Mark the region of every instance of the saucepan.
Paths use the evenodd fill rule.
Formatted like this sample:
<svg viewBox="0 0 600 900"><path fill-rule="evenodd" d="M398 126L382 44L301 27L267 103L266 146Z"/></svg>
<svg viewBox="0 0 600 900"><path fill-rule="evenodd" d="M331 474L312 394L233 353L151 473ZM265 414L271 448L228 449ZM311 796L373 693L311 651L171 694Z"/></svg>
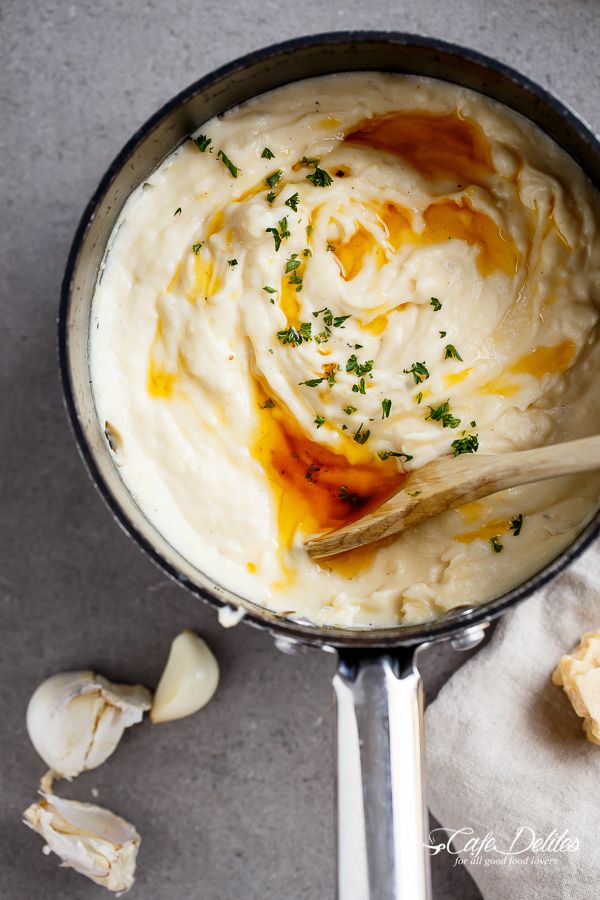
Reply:
<svg viewBox="0 0 600 900"><path fill-rule="evenodd" d="M582 167L595 187L600 189L600 144L583 121L550 94L507 66L467 49L435 40L397 33L345 32L298 38L250 54L197 81L165 105L129 141L113 162L83 214L69 257L63 285L59 325L60 362L67 408L82 456L97 487L119 524L171 578L213 606L244 610L244 623L268 630L281 650L292 652L308 645L337 653L339 662L333 685L336 699L338 900L424 900L431 895L426 849L427 814L423 790L422 686L417 666L418 653L426 644L449 639L458 649L476 645L490 622L546 584L578 556L600 531L600 513L588 524L570 546L530 579L480 608L459 606L443 618L419 626L366 629L327 628L279 616L229 591L190 565L146 518L122 482L98 422L90 381L88 342L91 301L108 239L126 198L199 124L258 94L300 79L344 71L375 70L431 76L482 92L528 118L549 135Z"/></svg>

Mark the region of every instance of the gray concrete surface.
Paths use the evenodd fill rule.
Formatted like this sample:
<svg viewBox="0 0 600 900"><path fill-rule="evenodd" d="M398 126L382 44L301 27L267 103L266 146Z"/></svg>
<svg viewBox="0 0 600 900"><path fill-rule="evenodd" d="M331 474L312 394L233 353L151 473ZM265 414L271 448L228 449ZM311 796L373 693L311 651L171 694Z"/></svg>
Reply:
<svg viewBox="0 0 600 900"><path fill-rule="evenodd" d="M597 73L598 5L594 0L495 0L494 5L474 0L392 0L284 3L267 0L202 2L0 0L0 288L3 305L0 402L2 407L1 670L2 788L0 810L0 896L6 900L86 900L101 896L100 889L41 855L41 841L19 824L20 813L32 799L43 765L27 741L23 717L29 695L39 681L57 670L93 666L113 679L156 684L171 638L183 627L198 628L212 644L222 665L222 684L214 701L198 717L154 728L146 724L130 731L108 764L67 786L66 794L86 800L97 787L100 801L134 821L144 835L134 896L146 900L323 900L333 897L333 871L330 692L331 658L315 652L294 659L280 655L267 637L243 626L224 633L210 612L168 581L117 528L90 484L79 459L63 412L55 354L55 321L62 270L76 223L102 172L127 138L166 99L202 74L248 50L304 32L362 27L407 30L455 40L500 57L554 90L599 128L600 108ZM465 872L436 857L434 870L435 900L475 900L479 895ZM447 649L431 654L424 667L431 695L458 662Z"/></svg>

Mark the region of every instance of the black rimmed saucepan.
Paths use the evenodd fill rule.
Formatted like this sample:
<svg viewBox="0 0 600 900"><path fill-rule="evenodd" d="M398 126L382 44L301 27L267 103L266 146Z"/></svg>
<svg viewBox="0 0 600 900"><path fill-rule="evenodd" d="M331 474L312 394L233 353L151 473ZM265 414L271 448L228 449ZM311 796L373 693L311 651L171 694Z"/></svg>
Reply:
<svg viewBox="0 0 600 900"><path fill-rule="evenodd" d="M63 284L59 326L60 361L67 407L81 452L94 481L120 525L176 581L214 606L244 608L244 622L270 631L280 649L292 652L306 644L337 652L340 662L334 681L337 717L337 831L339 900L424 900L430 896L429 871L425 851L427 816L423 793L422 688L415 657L423 646L439 640L451 640L457 649L476 645L488 623L550 581L585 549L600 530L599 513L564 552L530 579L481 608L458 607L442 619L422 625L364 630L323 627L283 618L236 595L191 566L145 517L121 480L96 414L90 380L88 337L92 297L107 242L126 198L187 136L207 120L256 95L300 79L345 71L374 70L430 76L476 90L526 116L565 149L600 190L600 144L582 121L555 98L518 73L493 60L454 45L399 33L345 32L300 38L252 53L199 80L170 101L135 134L114 161L84 213L71 250Z"/></svg>

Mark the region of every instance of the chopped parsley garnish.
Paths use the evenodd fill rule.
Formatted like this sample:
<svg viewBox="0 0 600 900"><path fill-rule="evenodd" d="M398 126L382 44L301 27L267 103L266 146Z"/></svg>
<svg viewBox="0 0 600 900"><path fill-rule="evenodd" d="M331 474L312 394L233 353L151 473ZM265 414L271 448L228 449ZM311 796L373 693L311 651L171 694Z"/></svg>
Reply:
<svg viewBox="0 0 600 900"><path fill-rule="evenodd" d="M495 553L499 553L503 551L503 545L500 541L499 536L494 537L490 538L490 542L492 549Z"/></svg>
<svg viewBox="0 0 600 900"><path fill-rule="evenodd" d="M278 169L265 179L266 182L272 190L280 180L282 176L282 170Z"/></svg>
<svg viewBox="0 0 600 900"><path fill-rule="evenodd" d="M413 490L415 491L407 491L408 496L414 497L420 495L422 491L418 490Z"/></svg>
<svg viewBox="0 0 600 900"><path fill-rule="evenodd" d="M309 248L305 248L302 252L303 256L306 257L312 257L312 252Z"/></svg>
<svg viewBox="0 0 600 900"><path fill-rule="evenodd" d="M472 420L470 423L470 427L475 428L476 426L476 421Z"/></svg>
<svg viewBox="0 0 600 900"><path fill-rule="evenodd" d="M477 452L479 446L478 437L477 435L467 435L452 442L451 446L453 451L453 455L456 456L467 453L473 453Z"/></svg>
<svg viewBox="0 0 600 900"><path fill-rule="evenodd" d="M359 363L355 353L347 360L346 367L346 372L354 372L358 378L372 371L373 364L373 360L368 360L363 363Z"/></svg>
<svg viewBox="0 0 600 900"><path fill-rule="evenodd" d="M441 422L443 428L447 427L454 428L458 427L460 423L460 419L453 416L450 411L449 401L444 401L438 408L429 407L430 413L426 418Z"/></svg>
<svg viewBox="0 0 600 900"><path fill-rule="evenodd" d="M365 379L361 376L359 383L352 385L352 391L356 393L364 394L366 393L365 384Z"/></svg>
<svg viewBox="0 0 600 900"><path fill-rule="evenodd" d="M199 255L198 254L204 243L204 242L201 241L192 245L192 250L195 255Z"/></svg>
<svg viewBox="0 0 600 900"><path fill-rule="evenodd" d="M418 392L416 396L416 400L417 404L420 404L421 403L423 398L423 394L422 392Z"/></svg>
<svg viewBox="0 0 600 900"><path fill-rule="evenodd" d="M361 445L366 443L369 438L370 434L370 429L363 430L363 423L361 423L359 427L353 436L354 441Z"/></svg>
<svg viewBox="0 0 600 900"><path fill-rule="evenodd" d="M444 338L448 332L440 330L439 332L440 338Z"/></svg>
<svg viewBox="0 0 600 900"><path fill-rule="evenodd" d="M297 193L292 195L285 201L285 205L289 207L295 212L297 211L298 207L299 198L299 194Z"/></svg>
<svg viewBox="0 0 600 900"><path fill-rule="evenodd" d="M317 429L321 427L325 422L325 418L318 414L314 420L314 424L316 425Z"/></svg>
<svg viewBox="0 0 600 900"><path fill-rule="evenodd" d="M315 171L305 177L307 180L311 181L314 186L319 187L329 187L332 183L332 179L328 172L318 166L318 160L316 161L306 161L310 164L315 164Z"/></svg>
<svg viewBox="0 0 600 900"><path fill-rule="evenodd" d="M270 294L272 294L276 293L276 289L272 287L268 286L264 286L263 289L266 292Z"/></svg>
<svg viewBox="0 0 600 900"><path fill-rule="evenodd" d="M237 259L231 259L227 261L228 265L233 268L234 267L238 265L238 263Z"/></svg>
<svg viewBox="0 0 600 900"><path fill-rule="evenodd" d="M206 150L212 142L213 140L202 134L197 137L193 139L197 147L200 152L205 152Z"/></svg>
<svg viewBox="0 0 600 900"><path fill-rule="evenodd" d="M414 362L410 368L402 370L404 374L412 374L415 384L419 384L429 378L430 374L424 362Z"/></svg>
<svg viewBox="0 0 600 900"><path fill-rule="evenodd" d="M271 204L273 203L277 196L274 191L270 191L266 196L267 201Z"/></svg>
<svg viewBox="0 0 600 900"><path fill-rule="evenodd" d="M311 236L313 232L313 228L312 224L308 224L306 227L306 233L307 237L310 237Z"/></svg>
<svg viewBox="0 0 600 900"><path fill-rule="evenodd" d="M326 251L329 252L333 252L335 249L334 243L328 242L326 246Z"/></svg>
<svg viewBox="0 0 600 900"><path fill-rule="evenodd" d="M343 410L345 414L350 415L357 411L357 408L350 405L348 405L343 408Z"/></svg>
<svg viewBox="0 0 600 900"><path fill-rule="evenodd" d="M378 455L381 460L384 461L391 457L395 457L402 458L406 461L409 461L413 459L412 455L401 452L389 450L382 450L378 451Z"/></svg>
<svg viewBox="0 0 600 900"><path fill-rule="evenodd" d="M312 388L316 387L320 384L325 380L323 377L307 380L299 383L299 385L305 385Z"/></svg>
<svg viewBox="0 0 600 900"><path fill-rule="evenodd" d="M308 342L312 340L311 331L311 323L303 322L298 329L292 326L288 328L277 332L276 336L280 340L282 344L298 345L304 342Z"/></svg>
<svg viewBox="0 0 600 900"><path fill-rule="evenodd" d="M305 474L305 478L314 484L313 475L320 471L321 467L313 463L311 463L308 467Z"/></svg>
<svg viewBox="0 0 600 900"><path fill-rule="evenodd" d="M509 524L509 527L515 537L519 535L521 532L523 524L523 514L519 514L512 519Z"/></svg>
<svg viewBox="0 0 600 900"><path fill-rule="evenodd" d="M430 304L435 312L441 310L442 306L441 302L437 299L437 298L433 297L430 300Z"/></svg>
<svg viewBox="0 0 600 900"><path fill-rule="evenodd" d="M182 212L182 208L180 207L178 207L174 213L174 217L181 214Z"/></svg>
<svg viewBox="0 0 600 900"><path fill-rule="evenodd" d="M298 271L294 271L288 281L289 284L296 285L296 292L301 291L303 286L303 281L302 277Z"/></svg>
<svg viewBox="0 0 600 900"><path fill-rule="evenodd" d="M290 259L286 261L285 270L286 274L296 269L301 265L301 261L298 259L298 255L299 254L295 253L291 255Z"/></svg>
<svg viewBox="0 0 600 900"><path fill-rule="evenodd" d="M357 504L360 500L359 495L348 490L347 486L342 485L338 495L338 499L342 500L351 504Z"/></svg>
<svg viewBox="0 0 600 900"><path fill-rule="evenodd" d="M332 386L333 387L336 382L335 376L336 370L337 372L340 367L333 363L323 367L325 372L325 377L331 390Z"/></svg>
<svg viewBox="0 0 600 900"><path fill-rule="evenodd" d="M456 348L453 344L448 344L445 348L445 354L444 358L446 359L453 358L463 362L462 358Z"/></svg>
<svg viewBox="0 0 600 900"><path fill-rule="evenodd" d="M269 397L261 407L263 409L274 408L275 404L273 400Z"/></svg>
<svg viewBox="0 0 600 900"><path fill-rule="evenodd" d="M382 419L388 418L391 410L392 402L390 399L384 399L382 402Z"/></svg>
<svg viewBox="0 0 600 900"><path fill-rule="evenodd" d="M331 328L325 327L319 334L315 336L315 341L320 344L320 343L324 343L328 341L331 334Z"/></svg>
<svg viewBox="0 0 600 900"><path fill-rule="evenodd" d="M276 252L280 249L281 244L284 239L290 236L288 228L287 218L285 217L278 222L278 228L271 227L264 230L268 233L272 233L273 235Z"/></svg>
<svg viewBox="0 0 600 900"><path fill-rule="evenodd" d="M262 152L261 154L261 158L270 159L274 158L274 155L271 150L267 147L265 147Z"/></svg>
<svg viewBox="0 0 600 900"><path fill-rule="evenodd" d="M219 150L217 154L217 158L221 160L230 173L233 178L237 178L239 173L239 169L224 152L223 150Z"/></svg>

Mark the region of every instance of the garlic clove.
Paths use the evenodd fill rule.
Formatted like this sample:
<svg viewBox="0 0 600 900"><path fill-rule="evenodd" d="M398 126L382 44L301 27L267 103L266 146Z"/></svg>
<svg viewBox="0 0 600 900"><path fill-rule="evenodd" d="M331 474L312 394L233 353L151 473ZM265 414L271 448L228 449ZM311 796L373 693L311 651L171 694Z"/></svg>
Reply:
<svg viewBox="0 0 600 900"><path fill-rule="evenodd" d="M218 664L211 650L202 639L186 629L172 643L167 663L155 693L150 718L153 723L161 723L181 718L193 714L209 702L217 688L219 677L219 669Z"/></svg>
<svg viewBox="0 0 600 900"><path fill-rule="evenodd" d="M73 778L85 770L92 769L104 762L117 746L126 727L140 721L151 705L151 694L145 687L114 684L89 670L57 674L43 682L32 695L27 710L27 729L34 748L49 767L62 777Z"/></svg>
<svg viewBox="0 0 600 900"><path fill-rule="evenodd" d="M62 865L73 869L111 891L127 891L133 886L137 853L142 839L132 825L109 810L92 804L65 800L50 793L43 795L43 799L31 805L24 813L24 823L45 839L47 847L61 859Z"/></svg>

